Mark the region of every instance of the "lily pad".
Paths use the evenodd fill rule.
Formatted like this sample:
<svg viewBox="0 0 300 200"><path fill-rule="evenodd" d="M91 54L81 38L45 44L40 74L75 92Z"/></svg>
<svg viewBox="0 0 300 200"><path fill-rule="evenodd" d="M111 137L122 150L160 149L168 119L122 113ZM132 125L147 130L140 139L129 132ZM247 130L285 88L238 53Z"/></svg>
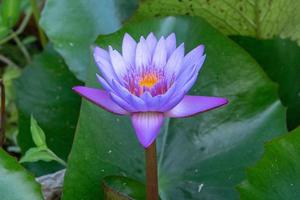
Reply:
<svg viewBox="0 0 300 200"><path fill-rule="evenodd" d="M87 67L89 64L90 53L89 49L91 44L92 44L99 34L107 34L116 31L124 20L130 16L137 6L137 0L88 0L90 1L82 0L74 0L70 1L66 0L50 0L52 1L47 1L42 13L42 15L40 23L50 40L54 44L54 48L62 55L72 72L81 80L86 80L86 75Z"/></svg>
<svg viewBox="0 0 300 200"><path fill-rule="evenodd" d="M216 28L226 35L237 35L250 36L258 38L271 38L274 36L278 36L298 41L300 44L300 1L296 0L265 0L261 1L243 0L226 0L222 1L218 0L150 0L146 0L141 3L136 16L139 18L154 16L182 15L201 16Z"/></svg>
<svg viewBox="0 0 300 200"><path fill-rule="evenodd" d="M201 43L205 44L207 59L197 81L189 94L198 95L221 96L229 98L229 106L190 118L182 119L168 119L157 141L159 180L159 191L161 199L182 199L233 200L238 199L238 194L234 187L245 178L245 168L258 160L263 152L263 142L272 138L286 131L285 120L285 110L277 96L277 87L264 73L260 67L246 52L233 42L213 28L206 22L200 18L194 17L168 17L164 18L152 19L135 24L130 24L115 34L105 37L99 37L97 44L105 48L109 43L114 47L120 49L122 37L126 31L137 39L141 36L153 32L158 36L176 32L178 42L185 42L185 46L189 50ZM115 116L84 100L82 106L73 147L70 156L64 186L63 200L77 200L103 199L103 188L101 184L104 177L112 175L126 176L143 183L145 182L145 175L144 150L138 142L128 117ZM96 77L97 67L92 64L89 69L87 86L99 87Z"/></svg>
<svg viewBox="0 0 300 200"><path fill-rule="evenodd" d="M296 43L291 41L288 39L282 39L278 38L265 40L259 40L254 38L239 36L230 37L251 54L262 67L271 79L279 84L279 94L280 98L285 106L287 106L287 118L288 128L291 130L295 128L300 125L300 64L299 60L300 54L300 47Z"/></svg>
<svg viewBox="0 0 300 200"><path fill-rule="evenodd" d="M32 140L30 128L30 120L31 114L33 115L45 133L48 147L58 155L62 159L66 160L71 148L76 125L79 114L80 102L80 98L72 92L71 88L75 84L81 84L68 69L63 60L50 46L44 52L34 58L33 63L24 70L21 76L16 82L17 105L19 110L19 129L18 142L21 148L23 154L30 148L35 146ZM56 171L62 168L62 166L56 163L41 163L31 164L27 166L37 175L40 175Z"/></svg>
<svg viewBox="0 0 300 200"><path fill-rule="evenodd" d="M43 199L40 185L35 181L34 177L30 174L18 163L16 159L10 156L2 149L0 149L0 188L1 200L41 200Z"/></svg>
<svg viewBox="0 0 300 200"><path fill-rule="evenodd" d="M105 197L106 200L124 200L141 199L145 199L146 197L145 189L145 185L142 184L134 180L127 177L117 176L108 176L103 179L103 185L104 189Z"/></svg>
<svg viewBox="0 0 300 200"><path fill-rule="evenodd" d="M265 145L265 152L263 156L256 165L247 170L247 180L238 186L238 189L240 193L241 200L250 200L254 199L259 200L293 200L300 199L300 127L291 132L273 140Z"/></svg>

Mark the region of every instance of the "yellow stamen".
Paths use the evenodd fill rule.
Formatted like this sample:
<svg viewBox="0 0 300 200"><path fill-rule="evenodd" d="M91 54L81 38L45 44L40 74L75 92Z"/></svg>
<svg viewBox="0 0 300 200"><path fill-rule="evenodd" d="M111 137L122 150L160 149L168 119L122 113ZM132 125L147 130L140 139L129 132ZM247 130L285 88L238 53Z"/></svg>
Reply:
<svg viewBox="0 0 300 200"><path fill-rule="evenodd" d="M156 74L150 73L151 74L147 74L143 76L139 82L139 86L141 87L145 87L150 88L158 82L158 78Z"/></svg>

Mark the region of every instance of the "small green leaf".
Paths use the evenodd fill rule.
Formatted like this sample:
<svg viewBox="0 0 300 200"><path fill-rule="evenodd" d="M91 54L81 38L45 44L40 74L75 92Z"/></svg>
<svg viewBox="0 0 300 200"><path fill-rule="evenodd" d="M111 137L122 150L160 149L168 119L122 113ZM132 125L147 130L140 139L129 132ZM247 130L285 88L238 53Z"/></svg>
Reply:
<svg viewBox="0 0 300 200"><path fill-rule="evenodd" d="M66 166L66 162L61 159L53 152L48 148L45 146L40 146L42 147L38 147L30 148L21 159L20 161L21 163L28 162L32 162L43 161L47 162L52 161L56 161L64 166Z"/></svg>
<svg viewBox="0 0 300 200"><path fill-rule="evenodd" d="M137 181L127 177L117 176L108 176L103 179L103 183L105 199L110 200L120 200L139 199L146 199L145 189L145 185Z"/></svg>
<svg viewBox="0 0 300 200"><path fill-rule="evenodd" d="M46 146L47 146L46 143L46 139L45 135L43 131L40 127L37 122L31 114L31 124L30 128L32 136L32 138L34 142L37 147Z"/></svg>
<svg viewBox="0 0 300 200"><path fill-rule="evenodd" d="M53 156L49 153L47 148L45 147L32 147L34 148L30 148L21 159L19 162L21 163L28 162L36 162L41 160L47 162L55 160Z"/></svg>
<svg viewBox="0 0 300 200"><path fill-rule="evenodd" d="M1 14L4 26L5 25L11 28L15 25L19 18L21 9L21 0L3 0L2 3L1 10Z"/></svg>

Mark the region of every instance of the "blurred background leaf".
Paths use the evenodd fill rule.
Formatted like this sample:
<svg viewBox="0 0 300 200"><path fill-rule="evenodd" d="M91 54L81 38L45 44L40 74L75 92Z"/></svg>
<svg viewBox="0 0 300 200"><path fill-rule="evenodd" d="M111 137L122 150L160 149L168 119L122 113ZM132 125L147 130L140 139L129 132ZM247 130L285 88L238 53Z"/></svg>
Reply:
<svg viewBox="0 0 300 200"><path fill-rule="evenodd" d="M51 0L47 2L43 11L40 23L50 40L54 44L54 48L62 55L71 71L81 80L85 80L87 67L90 63L90 48L98 35L111 33L117 30L121 26L122 22L130 16L137 6L137 0L88 0L90 1L82 0L74 0L71 2L67 0Z"/></svg>
<svg viewBox="0 0 300 200"><path fill-rule="evenodd" d="M1 18L2 24L6 27L10 28L14 27L18 20L20 16L21 12L21 0L2 0L1 3Z"/></svg>
<svg viewBox="0 0 300 200"><path fill-rule="evenodd" d="M229 39L221 34L200 18L176 17L169 17L160 19L154 19L136 24L130 24L115 34L105 37L98 37L97 44L105 49L109 43L115 48L120 49L121 42L125 32L132 34L136 39L153 31L157 36L166 35L172 32L176 33L178 42L184 42L188 51L200 43L206 44L207 59L197 82L190 93L196 95L223 96L229 98L229 105L221 109L209 112L192 118L167 120L164 129L158 139L159 167L159 183L161 199L185 199L232 200L239 198L234 186L245 178L245 167L252 164L261 156L263 151L262 146L263 142L286 131L285 120L285 110L279 101L274 83L269 80L262 70L248 54ZM138 143L128 117L118 117L104 111L84 100L81 110L78 127L68 165L66 176L63 196L64 200L103 198L103 189L100 184L104 177L112 175L126 176L144 183L144 156L143 149ZM90 65L87 85L93 87L100 87L96 79L97 66Z"/></svg>
<svg viewBox="0 0 300 200"><path fill-rule="evenodd" d="M18 126L17 122L18 120L18 113L17 108L15 104L15 99L16 99L15 95L15 91L13 85L13 81L21 75L21 69L15 66L7 66L4 71L2 78L5 88L5 93L6 113L5 134L6 137L9 141L11 146L9 146L9 150L15 151L14 152L19 151L18 147L16 146L17 142Z"/></svg>
<svg viewBox="0 0 300 200"><path fill-rule="evenodd" d="M46 135L48 147L56 154L63 159L66 160L72 145L73 137L79 113L80 103L80 98L78 95L74 94L71 88L75 85L81 84L68 69L61 57L49 46L46 50L39 55L35 56L32 64L26 67L21 76L16 82L17 102L19 113L19 130L18 141L23 154L34 145L31 138L30 127L30 117L32 113L39 124L44 131ZM56 163L47 163L39 162L26 165L29 169L37 175L40 175L56 171L62 168L62 166Z"/></svg>
<svg viewBox="0 0 300 200"><path fill-rule="evenodd" d="M300 42L300 1L296 0L265 0L261 1L245 0L228 0L224 1L216 0L166 0L162 1L158 0L143 0L135 18L140 18L152 16L181 15L199 16L202 17L212 25L226 35L236 35L251 36L259 38L271 38L275 36L287 37Z"/></svg>
<svg viewBox="0 0 300 200"><path fill-rule="evenodd" d="M247 180L238 186L238 189L240 194L241 200L287 200L300 199L300 128L298 128L293 131L269 142L265 144L265 152L263 156L255 165L247 170Z"/></svg>
<svg viewBox="0 0 300 200"><path fill-rule="evenodd" d="M15 158L10 156L0 148L0 188L1 200L41 200L43 199L40 186L39 184L35 182L34 177L25 170L15 159Z"/></svg>

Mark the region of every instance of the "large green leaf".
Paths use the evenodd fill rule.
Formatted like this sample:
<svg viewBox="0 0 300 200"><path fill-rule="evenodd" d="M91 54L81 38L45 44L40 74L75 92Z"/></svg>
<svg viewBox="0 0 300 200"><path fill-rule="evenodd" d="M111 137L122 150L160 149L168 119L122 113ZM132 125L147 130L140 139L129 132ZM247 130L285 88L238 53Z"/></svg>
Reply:
<svg viewBox="0 0 300 200"><path fill-rule="evenodd" d="M41 21L41 25L50 39L53 43L55 48L63 57L70 68L80 80L85 80L86 76L86 70L89 63L90 53L89 48L99 34L105 34L114 32L121 26L121 22L128 17L129 17L137 5L137 0L71 0L48 0L43 11Z"/></svg>
<svg viewBox="0 0 300 200"><path fill-rule="evenodd" d="M98 43L103 47L109 44L119 49L124 32L130 33L137 39L140 35L144 35L152 31L158 36L175 32L180 43L184 41L188 51L200 43L206 44L207 59L203 67L200 77L190 93L196 95L208 95L229 97L230 104L226 107L191 118L166 120L165 126L158 139L157 144L159 159L159 182L161 199L184 199L229 200L238 199L238 194L233 187L245 178L244 169L249 165L254 163L262 154L262 142L286 131L285 122L285 110L278 99L276 86L271 82L252 58L242 49L226 37L221 34L200 18L178 17L168 17L160 19L154 19L136 24L129 25L119 32L107 37L100 37ZM104 111L91 103L83 101L75 139L69 160L65 183L63 200L101 199L103 192L101 185L103 177L111 175L120 175L130 177L144 183L144 155L143 148L138 143L128 117L118 117ZM96 66L90 66L87 86L99 87L95 75L97 70Z"/></svg>
<svg viewBox="0 0 300 200"><path fill-rule="evenodd" d="M27 172L16 160L16 159L10 156L1 149L0 150L0 188L1 200L41 200L43 199L41 191L41 188L39 184L35 182L34 177Z"/></svg>
<svg viewBox="0 0 300 200"><path fill-rule="evenodd" d="M259 38L270 38L274 36L288 37L299 42L300 42L300 1L296 0L163 0L145 0L142 4L138 11L138 17L150 16L173 15L183 15L200 16L204 18L220 31L228 35L238 35L253 36Z"/></svg>
<svg viewBox="0 0 300 200"><path fill-rule="evenodd" d="M255 166L248 169L247 172L247 180L242 183L238 188L242 200L293 200L300 199L300 127L293 131L279 138L273 140L265 145L265 152L263 156Z"/></svg>
<svg viewBox="0 0 300 200"><path fill-rule="evenodd" d="M253 56L263 68L270 78L279 84L279 91L280 97L284 105L288 106L287 113L287 120L289 129L293 129L300 125L300 64L299 60L300 56L300 47L296 43L286 39L284 40L279 38L266 40L258 40L253 38L238 36L236 36L231 38L233 39Z"/></svg>
<svg viewBox="0 0 300 200"><path fill-rule="evenodd" d="M79 113L80 102L80 98L72 92L72 86L80 83L68 69L64 63L62 58L49 47L46 50L46 51L35 57L33 63L24 70L22 75L16 82L17 104L20 112L19 121L19 131L18 140L23 153L24 153L31 147L35 146L31 138L30 125L30 118L31 114L35 117L37 121L46 134L47 142L48 147L56 153L60 157L66 160L72 145L73 137ZM38 163L30 165L32 169L36 174L45 173L59 169L61 166L55 163L50 164L46 163Z"/></svg>

